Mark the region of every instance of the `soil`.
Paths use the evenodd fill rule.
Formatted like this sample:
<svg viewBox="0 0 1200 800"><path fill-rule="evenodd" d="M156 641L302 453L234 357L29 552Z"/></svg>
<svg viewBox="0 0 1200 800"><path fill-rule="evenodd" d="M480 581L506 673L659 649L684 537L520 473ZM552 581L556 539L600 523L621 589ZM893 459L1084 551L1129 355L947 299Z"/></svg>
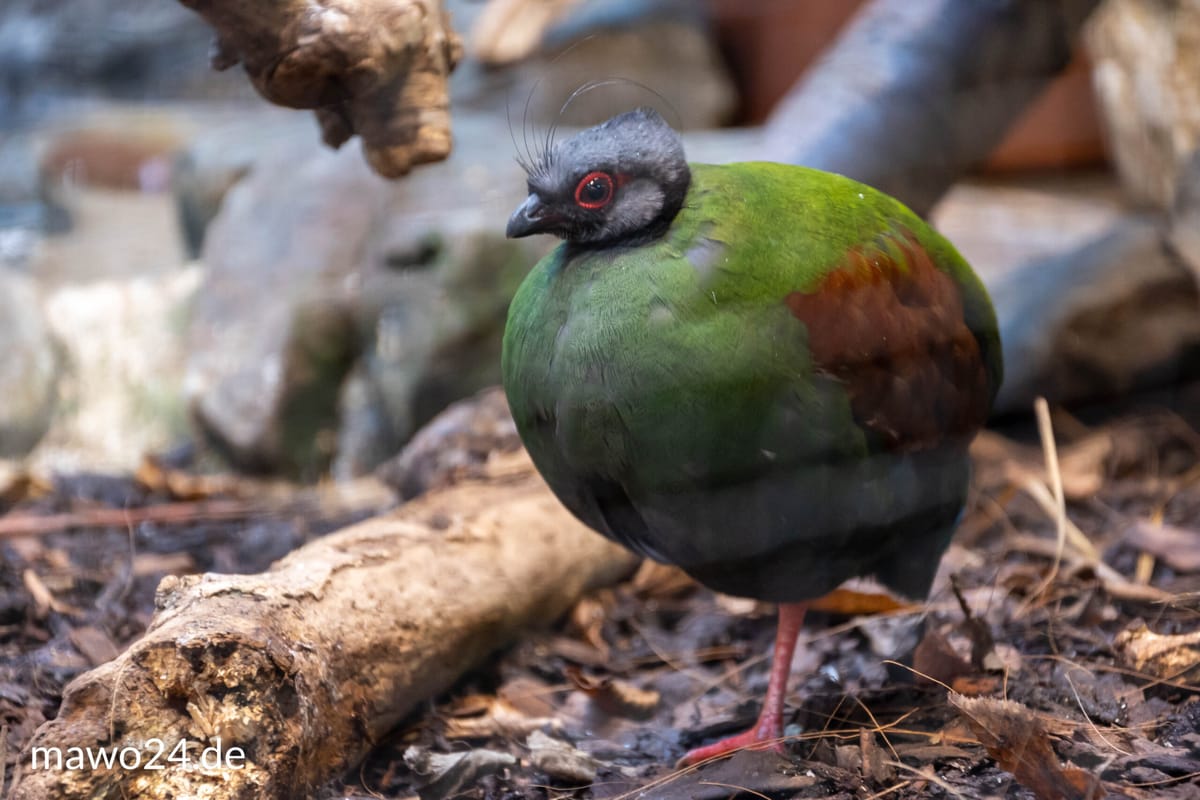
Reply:
<svg viewBox="0 0 1200 800"><path fill-rule="evenodd" d="M1200 409L1193 390L1154 406L1088 416L1052 415L1058 451L1050 471L1035 429L1029 422L984 435L976 444L975 493L928 603L913 607L863 584L842 592L809 618L794 665L783 753L759 750L684 771L671 766L688 748L750 725L765 686L775 618L770 606L712 594L671 569L649 565L624 584L589 595L553 630L533 632L402 725L327 797L519 800L558 798L1039 798L1200 799L1200 420L1168 407ZM202 479L156 465L132 477L72 475L45 485L21 475L0 485L0 567L0 747L9 781L34 728L56 714L64 684L136 640L152 615L155 586L164 575L201 571L254 572L311 538L378 511L385 503L375 494L353 504L326 502L319 490L264 488L236 478ZM1055 496L1057 472L1065 501L1061 550Z"/></svg>

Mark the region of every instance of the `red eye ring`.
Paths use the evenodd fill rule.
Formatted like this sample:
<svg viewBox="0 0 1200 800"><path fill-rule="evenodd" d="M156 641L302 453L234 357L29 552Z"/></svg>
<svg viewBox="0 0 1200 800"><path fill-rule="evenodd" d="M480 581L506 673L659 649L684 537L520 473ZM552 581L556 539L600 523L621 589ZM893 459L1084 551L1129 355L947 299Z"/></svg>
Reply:
<svg viewBox="0 0 1200 800"><path fill-rule="evenodd" d="M593 171L584 176L577 184L574 195L575 202L579 207L589 210L597 210L607 205L612 199L614 192L614 181L609 174L599 171Z"/></svg>

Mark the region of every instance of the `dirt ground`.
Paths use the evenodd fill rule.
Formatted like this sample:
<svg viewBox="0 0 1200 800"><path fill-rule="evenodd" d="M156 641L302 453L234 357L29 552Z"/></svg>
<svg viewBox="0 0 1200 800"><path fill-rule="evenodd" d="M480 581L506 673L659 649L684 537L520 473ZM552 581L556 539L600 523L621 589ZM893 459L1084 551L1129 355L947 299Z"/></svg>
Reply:
<svg viewBox="0 0 1200 800"><path fill-rule="evenodd" d="M785 754L753 751L684 771L671 766L687 748L750 725L765 687L774 620L770 606L715 595L668 568L645 566L627 583L589 596L554 630L532 633L402 725L327 797L520 800L550 798L1039 798L1200 799L1200 386L1100 413L1052 416L1058 451L1049 470L1035 424L1023 421L977 441L974 496L927 605L908 607L865 586L842 592L808 623L793 667ZM270 488L149 465L133 478L74 474L46 484L19 475L0 480L0 565L0 749L9 779L34 728L57 712L63 686L76 675L111 658L143 631L152 613L154 588L166 573L259 571L295 546L386 506L377 492L331 503L320 490ZM1056 490L1060 485L1067 514L1059 517Z"/></svg>

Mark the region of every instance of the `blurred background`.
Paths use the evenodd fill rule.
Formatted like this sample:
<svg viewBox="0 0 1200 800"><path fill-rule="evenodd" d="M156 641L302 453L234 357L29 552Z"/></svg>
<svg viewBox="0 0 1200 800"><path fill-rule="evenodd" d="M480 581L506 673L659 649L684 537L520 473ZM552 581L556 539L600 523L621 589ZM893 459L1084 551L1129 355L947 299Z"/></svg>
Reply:
<svg viewBox="0 0 1200 800"><path fill-rule="evenodd" d="M692 159L722 161L769 157L836 169L890 190L932 218L985 277L1001 315L1010 375L997 413L1024 414L1036 393L1075 407L1111 401L1145 388L1183 390L1195 373L1200 327L1193 271L1200 265L1200 172L1194 155L1200 135L1200 9L1188 0L1123 0L1047 3L1045 15L1012 11L1030 3L984 3L968 14L943 1L863 3L850 0L446 0L450 24L463 38L464 54L450 81L454 149L449 159L392 182L372 174L357 147L324 148L310 113L274 107L256 95L240 68L217 72L208 66L212 29L182 4L125 0L8 0L0 10L0 394L0 458L9 474L134 470L149 453L178 465L313 479L367 475L396 455L415 430L445 406L498 381L498 345L507 302L523 274L551 242L503 239L504 221L525 187L514 157L558 123L567 130L646 102L686 130ZM616 76L632 80L587 92L559 111L572 90L589 80Z"/></svg>
<svg viewBox="0 0 1200 800"><path fill-rule="evenodd" d="M1194 675L1200 496L1200 0L441 0L462 52L448 82L451 154L393 181L374 173L358 140L326 148L331 115L270 105L200 16L174 0L5 0L0 5L0 794L34 731L58 713L64 686L140 637L155 612L154 591L166 574L258 572L306 541L383 510L519 444L499 392L443 410L498 383L500 339L509 301L523 276L554 241L503 238L506 219L527 192L517 156L541 146L553 125L559 136L645 103L682 129L693 161L781 160L842 172L893 194L933 221L973 264L992 293L1001 326L1007 372L992 425L977 441L974 501L942 570L963 577L971 604L1023 652L1091 656L1096 689L1056 672L1033 704L1042 719L1067 718L1072 702L1148 736L1172 713L1166 745L1128 744L1159 772L1128 758L1109 770L1154 796L1168 783L1185 793L1197 762L1176 760L1188 736L1198 743L1193 688L1168 695ZM728 654L706 665L705 687L727 682L736 653L765 652L768 629L740 623L748 607L658 576L620 601L646 611L603 612L659 631L685 662L712 643ZM1104 641L1141 614L1168 635L1191 630L1181 659L1145 681L1177 706L1128 687ZM1037 395L1049 398L1062 457L1063 499L1084 530L1082 555L1053 548L1058 515L1029 412ZM891 634L823 641L834 674L860 675L865 652L878 689L886 676L880 661L915 643ZM486 692L514 673L565 686L566 675L544 669L578 658L579 642L564 656L530 644L482 678ZM805 692L842 706L843 690L814 659ZM370 769L379 786L394 780L403 740L396 737ZM288 10L278 0L205 0L200 8ZM663 743L696 720L663 703ZM669 763L670 747L651 737L639 741L644 764ZM1005 660L992 691L1022 700ZM1079 764L1113 764L1108 739L1089 756ZM1086 626L1061 651L1046 633ZM947 626L971 615L966 601L940 617ZM990 782L996 765L954 771ZM1154 671L1136 660L1124 675ZM565 102L589 80L601 84Z"/></svg>

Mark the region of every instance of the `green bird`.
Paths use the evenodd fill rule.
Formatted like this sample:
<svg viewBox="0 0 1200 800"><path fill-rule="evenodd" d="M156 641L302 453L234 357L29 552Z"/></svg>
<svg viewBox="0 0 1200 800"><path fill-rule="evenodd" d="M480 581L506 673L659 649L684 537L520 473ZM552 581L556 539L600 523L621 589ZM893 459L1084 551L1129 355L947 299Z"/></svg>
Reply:
<svg viewBox="0 0 1200 800"><path fill-rule="evenodd" d="M653 110L642 108L615 117L552 147L527 166L529 196L508 221L509 238L547 232L565 241L533 268L511 303L503 344L502 379L519 434L539 472L565 507L594 530L654 560L675 565L716 591L780 603L777 638L767 695L757 724L742 734L687 753L688 764L743 748L781 747L786 683L806 605L854 576L872 576L902 595L923 600L965 504L969 481L968 444L986 419L1003 374L995 314L983 285L952 245L897 200L840 175L778 163L688 164L680 136Z"/></svg>

